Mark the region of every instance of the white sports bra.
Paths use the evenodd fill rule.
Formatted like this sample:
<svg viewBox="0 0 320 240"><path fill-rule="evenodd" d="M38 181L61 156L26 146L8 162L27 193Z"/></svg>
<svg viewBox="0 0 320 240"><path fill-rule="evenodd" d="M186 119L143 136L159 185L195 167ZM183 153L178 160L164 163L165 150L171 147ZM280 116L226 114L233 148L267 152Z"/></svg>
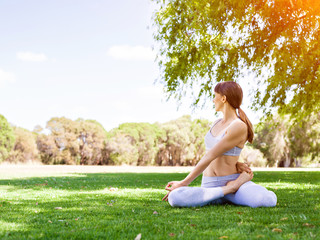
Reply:
<svg viewBox="0 0 320 240"><path fill-rule="evenodd" d="M224 136L226 132L226 131L221 135L217 136L213 136L211 132L212 128L220 121L223 119L219 119L219 120L215 122L211 128L205 136L204 140L205 142L206 151L208 151L218 143ZM223 155L234 156L239 156L242 150L243 149L236 146L235 147L225 152Z"/></svg>

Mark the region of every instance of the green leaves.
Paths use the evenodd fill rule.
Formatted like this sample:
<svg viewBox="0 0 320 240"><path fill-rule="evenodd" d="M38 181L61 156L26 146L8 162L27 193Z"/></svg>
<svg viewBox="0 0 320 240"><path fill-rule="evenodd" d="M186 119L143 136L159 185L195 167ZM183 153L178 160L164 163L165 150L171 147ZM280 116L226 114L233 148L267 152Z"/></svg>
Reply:
<svg viewBox="0 0 320 240"><path fill-rule="evenodd" d="M291 113L293 118L300 120L309 114L320 110L320 104L316 99L320 98L319 77L320 51L319 41L320 37L319 23L320 17L320 3L316 1L293 0L289 1L275 0L270 1L264 0L220 0L202 1L172 0L163 2L157 1L160 8L154 15L155 39L159 43L158 56L161 73L160 77L169 96L173 96L181 100L186 89L192 89L195 97L194 105L198 104L201 99L205 99L212 95L212 85L216 82L230 80L238 81L241 77L241 71L253 71L257 75L256 84L256 90L254 104L256 108L262 108L266 113L270 113L274 108L283 113ZM199 91L194 93L195 85L199 86Z"/></svg>
<svg viewBox="0 0 320 240"><path fill-rule="evenodd" d="M14 131L12 127L10 125L7 120L4 116L0 114L0 163L8 157L10 151L13 149L15 141Z"/></svg>

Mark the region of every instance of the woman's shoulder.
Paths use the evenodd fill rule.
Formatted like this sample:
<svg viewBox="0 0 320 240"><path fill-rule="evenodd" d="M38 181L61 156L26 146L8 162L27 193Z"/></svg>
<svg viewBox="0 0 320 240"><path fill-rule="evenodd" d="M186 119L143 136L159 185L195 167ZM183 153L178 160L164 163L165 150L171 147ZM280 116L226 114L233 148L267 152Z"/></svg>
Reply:
<svg viewBox="0 0 320 240"><path fill-rule="evenodd" d="M248 129L246 122L245 124L241 119L237 119L229 126L228 130L232 132L241 133L247 133Z"/></svg>
<svg viewBox="0 0 320 240"><path fill-rule="evenodd" d="M247 124L239 118L234 121L237 126L241 126L246 128L247 126Z"/></svg>

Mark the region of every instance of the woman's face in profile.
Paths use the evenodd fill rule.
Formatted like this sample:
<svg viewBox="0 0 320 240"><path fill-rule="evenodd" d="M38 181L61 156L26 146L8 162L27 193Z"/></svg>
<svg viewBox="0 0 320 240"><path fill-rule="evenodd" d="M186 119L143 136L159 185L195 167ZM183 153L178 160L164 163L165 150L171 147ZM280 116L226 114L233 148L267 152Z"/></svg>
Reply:
<svg viewBox="0 0 320 240"><path fill-rule="evenodd" d="M220 94L215 92L213 100L215 106L215 110L217 111L221 111L222 109L223 103L222 98L223 100L223 96Z"/></svg>

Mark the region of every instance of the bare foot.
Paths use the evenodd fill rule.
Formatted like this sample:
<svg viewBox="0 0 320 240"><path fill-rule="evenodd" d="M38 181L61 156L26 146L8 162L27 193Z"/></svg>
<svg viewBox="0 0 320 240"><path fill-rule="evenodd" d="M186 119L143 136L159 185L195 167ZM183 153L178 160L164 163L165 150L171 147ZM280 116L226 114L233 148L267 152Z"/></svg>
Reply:
<svg viewBox="0 0 320 240"><path fill-rule="evenodd" d="M245 172L242 172L237 179L229 182L227 184L224 188L224 192L225 196L227 194L236 192L240 187L243 184L251 180L252 180L253 176L253 172L249 173Z"/></svg>

